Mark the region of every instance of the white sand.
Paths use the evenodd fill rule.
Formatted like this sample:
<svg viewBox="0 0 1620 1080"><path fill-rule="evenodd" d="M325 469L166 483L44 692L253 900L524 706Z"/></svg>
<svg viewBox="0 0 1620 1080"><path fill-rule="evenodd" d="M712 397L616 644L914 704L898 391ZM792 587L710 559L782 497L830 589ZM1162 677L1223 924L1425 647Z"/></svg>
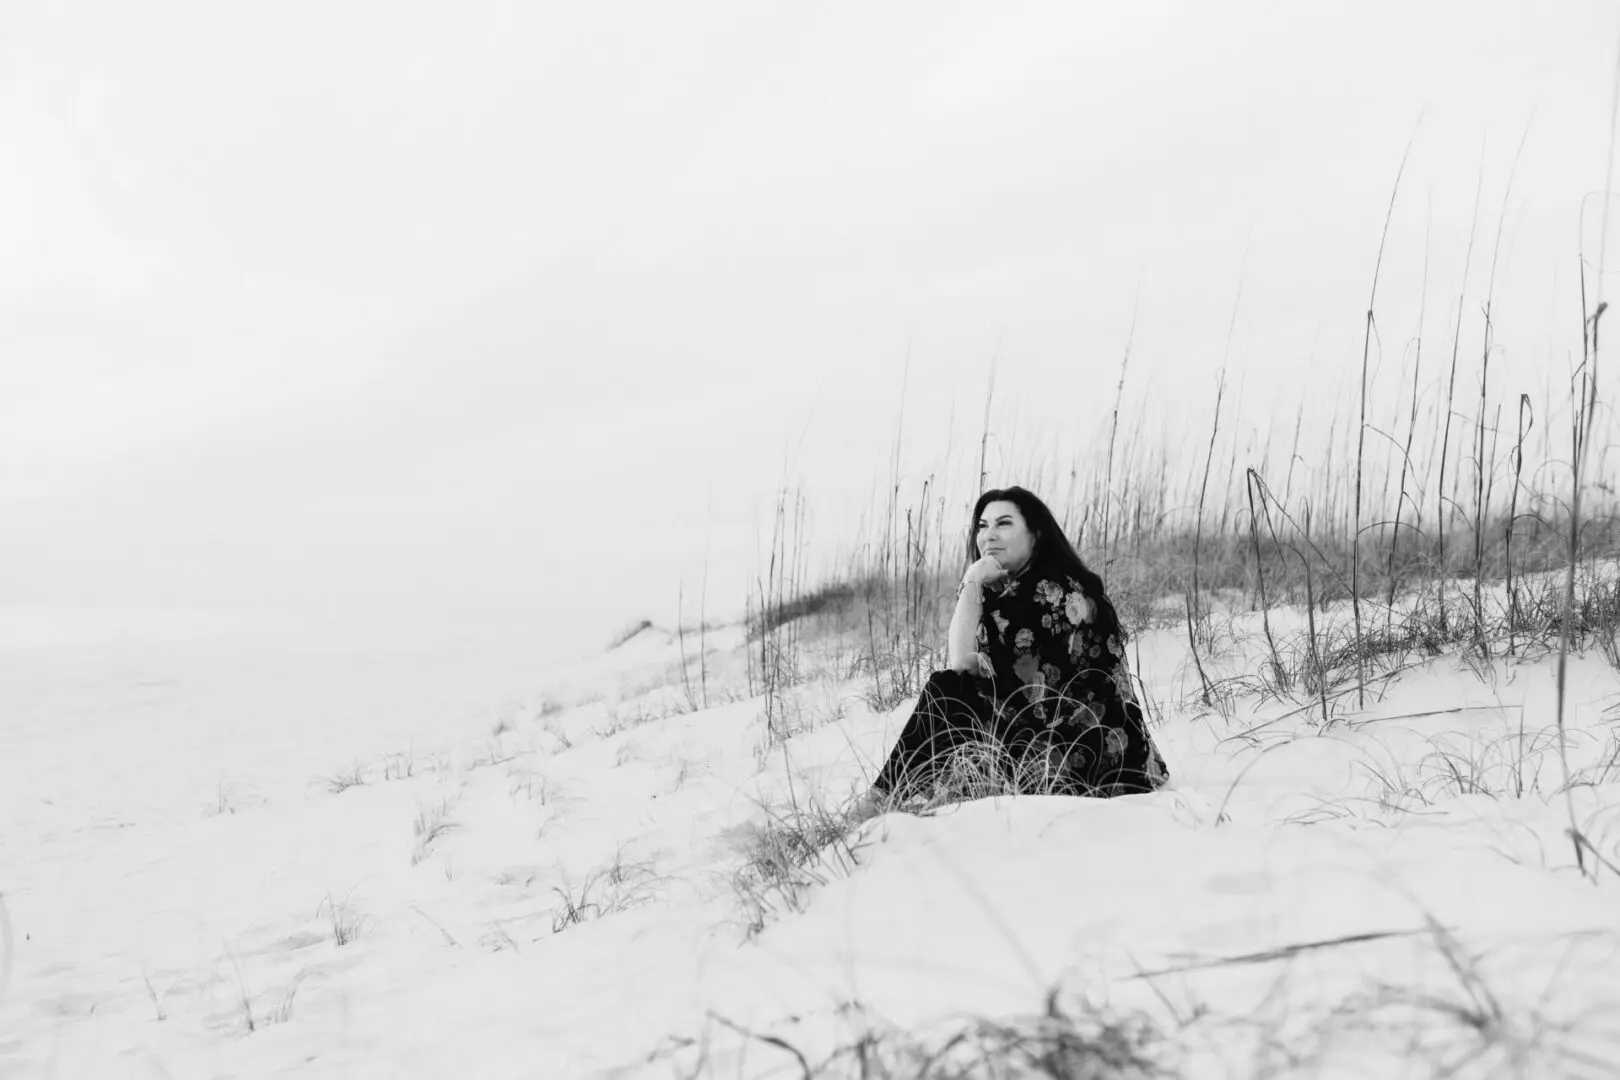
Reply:
<svg viewBox="0 0 1620 1080"><path fill-rule="evenodd" d="M1184 643L1172 634L1143 635L1139 671L1164 713L1155 734L1175 776L1168 791L1113 800L987 799L923 818L892 813L861 826L854 870L841 865L752 939L731 880L749 836L794 799L844 800L871 773L910 709L877 716L862 702L863 683L818 679L794 692L798 718L827 720L760 758L762 702L721 698L745 688L735 632L711 640L711 708L637 723L665 703L678 645L653 633L559 670L532 655L227 645L203 630L188 637L8 646L0 655L0 886L15 934L15 965L0 1008L0 1077L800 1075L792 1055L738 1028L786 1041L831 1075L855 1074L845 1049L872 1027L939 1041L971 1018L1032 1015L1056 986L1067 1009L1141 1010L1164 1033L1163 1061L1184 1076L1431 1076L1461 1062L1456 1075L1607 1076L1620 1060L1620 878L1604 869L1596 886L1574 870L1557 755L1550 746L1552 663L1501 660L1480 672L1449 657L1404 674L1323 733L1300 703L1238 699L1226 719L1188 698ZM1571 765L1582 769L1611 751L1620 677L1595 656L1574 665ZM1575 814L1606 857L1620 863L1620 763L1605 780L1575 790ZM1222 962L1276 948L1380 931L1401 935L1247 963ZM1256 628L1239 618L1227 666L1253 665ZM1461 1017L1500 1009L1483 1034ZM334 793L329 779L358 771L361 784Z"/></svg>

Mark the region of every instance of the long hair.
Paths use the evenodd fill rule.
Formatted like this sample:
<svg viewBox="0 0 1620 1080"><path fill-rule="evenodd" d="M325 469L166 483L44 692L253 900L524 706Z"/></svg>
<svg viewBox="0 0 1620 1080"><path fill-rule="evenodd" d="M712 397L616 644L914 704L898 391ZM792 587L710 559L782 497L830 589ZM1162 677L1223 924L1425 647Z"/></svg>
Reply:
<svg viewBox="0 0 1620 1080"><path fill-rule="evenodd" d="M985 491L977 500L969 522L966 545L966 565L970 565L980 557L976 541L977 524L986 506L995 501L1010 501L1018 507L1028 528L1035 537L1029 568L1041 576L1061 580L1069 576L1078 581L1087 596L1096 606L1095 625L1104 637L1117 634L1122 642L1127 635L1106 592L1101 578L1085 564L1045 503L1035 494L1020 486Z"/></svg>

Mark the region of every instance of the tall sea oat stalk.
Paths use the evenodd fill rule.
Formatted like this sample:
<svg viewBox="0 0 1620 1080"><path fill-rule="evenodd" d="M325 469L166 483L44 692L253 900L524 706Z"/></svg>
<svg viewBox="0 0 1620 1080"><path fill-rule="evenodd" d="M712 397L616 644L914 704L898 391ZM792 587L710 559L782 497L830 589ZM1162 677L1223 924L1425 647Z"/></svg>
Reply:
<svg viewBox="0 0 1620 1080"><path fill-rule="evenodd" d="M1351 533L1352 576L1351 591L1356 644L1358 708L1364 708L1364 667L1360 594L1360 540L1367 391L1370 343L1374 327L1374 310L1377 286L1389 228L1401 179L1416 133L1415 127L1401 158L1392 190L1377 254L1367 309L1360 386L1360 415L1358 429L1354 497L1354 518Z"/></svg>
<svg viewBox="0 0 1620 1080"><path fill-rule="evenodd" d="M1446 558L1445 529L1446 513L1444 489L1449 453L1449 439L1452 420L1456 375L1460 345L1463 306L1466 298L1467 283L1476 234L1478 213L1483 184L1484 150L1482 145L1481 159L1476 182L1476 195L1458 300L1458 306L1444 414L1436 502L1437 555L1438 561L1437 592L1439 625L1443 634L1448 630L1448 617L1445 596L1445 587L1449 569Z"/></svg>
<svg viewBox="0 0 1620 1080"><path fill-rule="evenodd" d="M1577 441L1572 463L1572 495L1564 599L1556 677L1556 715L1567 812L1570 820L1569 834L1574 845L1578 869L1587 872L1583 848L1587 842L1576 823L1566 737L1567 673L1571 628L1574 615L1576 569L1579 559L1581 511L1585 461L1595 416L1598 393L1599 325L1606 308L1603 293L1610 206L1612 198L1616 129L1620 126L1620 45L1617 45L1611 104L1609 139L1600 230L1596 301L1590 321L1586 320L1585 262L1582 256L1583 354L1591 389L1575 425Z"/></svg>

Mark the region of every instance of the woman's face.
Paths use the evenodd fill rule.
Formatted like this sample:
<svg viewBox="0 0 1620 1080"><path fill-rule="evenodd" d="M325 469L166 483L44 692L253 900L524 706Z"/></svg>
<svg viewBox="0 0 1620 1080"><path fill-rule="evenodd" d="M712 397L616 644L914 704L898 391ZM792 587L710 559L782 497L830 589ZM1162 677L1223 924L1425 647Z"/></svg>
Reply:
<svg viewBox="0 0 1620 1080"><path fill-rule="evenodd" d="M1027 565L1033 554L1036 537L1031 533L1019 508L1012 501L992 501L986 505L976 525L976 539L980 556L993 555L1009 573L1017 573Z"/></svg>

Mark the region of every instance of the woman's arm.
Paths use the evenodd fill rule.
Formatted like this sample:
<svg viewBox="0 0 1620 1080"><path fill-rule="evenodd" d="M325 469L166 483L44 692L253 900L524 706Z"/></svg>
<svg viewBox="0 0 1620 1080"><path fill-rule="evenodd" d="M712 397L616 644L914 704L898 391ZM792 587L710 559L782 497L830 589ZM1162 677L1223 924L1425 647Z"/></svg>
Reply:
<svg viewBox="0 0 1620 1080"><path fill-rule="evenodd" d="M964 582L959 592L949 629L947 645L948 667L953 671L980 674L976 653L976 636L982 610L982 587L975 582Z"/></svg>
<svg viewBox="0 0 1620 1080"><path fill-rule="evenodd" d="M977 658L976 639L983 603L983 590L986 585L1001 579L1006 573L999 561L990 555L985 555L968 567L958 590L957 602L948 632L947 645L948 668L953 671L981 674Z"/></svg>

